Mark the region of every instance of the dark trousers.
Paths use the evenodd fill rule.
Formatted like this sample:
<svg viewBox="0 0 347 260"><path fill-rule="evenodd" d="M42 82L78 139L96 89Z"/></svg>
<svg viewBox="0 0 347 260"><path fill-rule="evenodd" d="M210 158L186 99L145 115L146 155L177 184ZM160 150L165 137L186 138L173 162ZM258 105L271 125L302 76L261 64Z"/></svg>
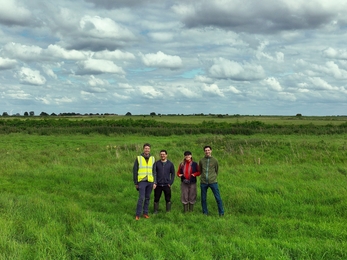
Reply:
<svg viewBox="0 0 347 260"><path fill-rule="evenodd" d="M218 210L220 215L222 215L224 214L224 210L222 201L217 183L207 184L202 184L201 182L200 186L201 190L201 197L202 209L204 214L208 214L207 201L207 192L208 188L211 188L218 206Z"/></svg>
<svg viewBox="0 0 347 260"><path fill-rule="evenodd" d="M171 200L171 188L167 185L163 186L158 184L154 191L154 202L159 202L162 192L164 192L166 202L170 202Z"/></svg>
<svg viewBox="0 0 347 260"><path fill-rule="evenodd" d="M139 192L139 196L136 211L136 215L139 216L141 215L141 211L143 211L143 214L148 214L148 209L150 200L150 196L153 188L153 182L142 181L144 182L138 182Z"/></svg>

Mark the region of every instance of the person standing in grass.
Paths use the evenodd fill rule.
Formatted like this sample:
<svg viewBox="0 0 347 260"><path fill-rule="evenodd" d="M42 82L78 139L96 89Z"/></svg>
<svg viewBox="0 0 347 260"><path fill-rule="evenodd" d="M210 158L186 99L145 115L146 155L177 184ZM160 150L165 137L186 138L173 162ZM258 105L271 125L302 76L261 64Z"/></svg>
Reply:
<svg viewBox="0 0 347 260"><path fill-rule="evenodd" d="M150 201L150 197L152 190L156 188L156 177L153 170L153 167L155 163L155 159L154 156L151 156L150 151L151 147L149 143L145 143L143 146L143 153L136 158L134 163L133 170L133 180L136 188L139 192L139 196L136 211L136 215L135 219L139 220L142 211L144 218L149 218L148 211Z"/></svg>
<svg viewBox="0 0 347 260"><path fill-rule="evenodd" d="M157 214L159 209L159 202L162 192L164 192L166 204L166 212L169 212L171 209L171 187L174 181L175 173L175 168L172 162L167 159L167 150L160 150L160 160L156 161L153 170L156 177L156 187L154 190L154 213Z"/></svg>
<svg viewBox="0 0 347 260"><path fill-rule="evenodd" d="M222 216L224 215L224 210L223 205L218 186L217 179L219 167L218 166L218 160L211 156L212 150L211 146L205 146L204 149L205 156L199 161L199 166L201 174L200 184L201 192L201 201L203 214L208 215L207 200L207 192L208 188L211 188L218 206L219 215Z"/></svg>
<svg viewBox="0 0 347 260"><path fill-rule="evenodd" d="M178 168L177 176L181 178L181 201L184 208L184 212L193 211L194 204L196 203L197 194L196 181L196 177L200 175L199 168L198 164L192 160L192 153L189 151L184 151L184 160L180 164Z"/></svg>

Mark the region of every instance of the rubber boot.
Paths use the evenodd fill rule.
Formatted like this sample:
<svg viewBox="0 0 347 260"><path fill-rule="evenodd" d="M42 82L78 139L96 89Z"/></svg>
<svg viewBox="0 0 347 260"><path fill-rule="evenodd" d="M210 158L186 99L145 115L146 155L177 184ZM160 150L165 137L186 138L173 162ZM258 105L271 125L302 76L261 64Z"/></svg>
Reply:
<svg viewBox="0 0 347 260"><path fill-rule="evenodd" d="M193 210L194 204L189 204L189 211L192 212L193 212Z"/></svg>
<svg viewBox="0 0 347 260"><path fill-rule="evenodd" d="M158 214L159 206L159 202L154 202L154 214Z"/></svg>
<svg viewBox="0 0 347 260"><path fill-rule="evenodd" d="M184 206L184 213L188 212L189 210L189 205L187 204L183 204Z"/></svg>
<svg viewBox="0 0 347 260"><path fill-rule="evenodd" d="M167 202L166 205L166 212L170 212L171 210L171 202Z"/></svg>

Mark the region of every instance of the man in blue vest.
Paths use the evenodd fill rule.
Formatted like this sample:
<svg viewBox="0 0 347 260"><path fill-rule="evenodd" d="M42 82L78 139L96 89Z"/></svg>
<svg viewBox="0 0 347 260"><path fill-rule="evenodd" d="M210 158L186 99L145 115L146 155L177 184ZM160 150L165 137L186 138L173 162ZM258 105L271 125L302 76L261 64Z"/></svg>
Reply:
<svg viewBox="0 0 347 260"><path fill-rule="evenodd" d="M143 153L135 159L133 170L133 180L136 188L139 192L139 196L136 211L136 215L135 219L139 220L142 211L144 218L149 218L148 211L150 199L151 192L156 186L156 176L153 170L154 165L155 161L155 157L150 155L150 149L151 147L149 143L145 143L143 146Z"/></svg>

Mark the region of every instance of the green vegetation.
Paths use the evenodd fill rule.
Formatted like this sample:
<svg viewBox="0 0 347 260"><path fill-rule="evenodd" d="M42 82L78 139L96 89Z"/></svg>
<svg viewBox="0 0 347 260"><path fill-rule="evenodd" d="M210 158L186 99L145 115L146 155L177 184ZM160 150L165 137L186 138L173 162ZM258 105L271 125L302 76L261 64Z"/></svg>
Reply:
<svg viewBox="0 0 347 260"><path fill-rule="evenodd" d="M0 127L2 133L7 133L7 129L15 129L8 134L3 134L0 147L0 230L0 259L316 259L347 259L347 232L345 225L347 214L347 134L344 130L339 134L329 131L325 134L298 133L282 134L273 127L275 134L270 131L233 135L204 133L191 135L183 134L159 134L155 136L141 132L132 135L121 131L98 134L94 130L85 134L69 132L77 121L69 119L62 135L50 130L55 127L45 125L46 119L29 126L30 121L23 120L27 125L21 125L11 119L5 122L15 122L11 126L1 120ZM183 151L189 149L197 161L203 154L202 145L212 144L214 156L219 160L221 170L219 178L220 188L226 212L225 217L219 217L212 193L208 193L209 216L203 216L199 202L192 213L183 214L180 201L179 178L175 180L173 188L173 204L171 213L164 213L163 197L160 206L162 211L148 219L134 220L137 192L132 182L132 167L135 157L140 153L144 142L152 143L152 153L158 158L160 149L167 149L169 158L177 166L183 157ZM154 131L169 131L173 123L162 124L156 120L160 126L153 126ZM342 122L331 129L346 129ZM260 122L256 127L267 128L267 124ZM136 125L131 127L151 129L147 126ZM210 129L220 126L214 121Z"/></svg>
<svg viewBox="0 0 347 260"><path fill-rule="evenodd" d="M121 118L115 119L105 118L101 119L65 118L34 118L20 119L16 118L6 119L0 119L0 134L21 133L46 135L57 134L102 134L106 135L115 134L138 134L156 136L182 135L191 134L195 135L200 134L221 134L225 135L234 134L240 135L267 134L286 134L313 134L318 135L347 133L347 121L338 120L333 123L325 118L314 121L312 120L304 121L300 124L284 124L283 118L278 121L260 120L263 117L258 117L251 121L246 120L240 121L223 121L215 120L191 121L189 117L182 116L177 122L159 120L161 118L145 119Z"/></svg>

